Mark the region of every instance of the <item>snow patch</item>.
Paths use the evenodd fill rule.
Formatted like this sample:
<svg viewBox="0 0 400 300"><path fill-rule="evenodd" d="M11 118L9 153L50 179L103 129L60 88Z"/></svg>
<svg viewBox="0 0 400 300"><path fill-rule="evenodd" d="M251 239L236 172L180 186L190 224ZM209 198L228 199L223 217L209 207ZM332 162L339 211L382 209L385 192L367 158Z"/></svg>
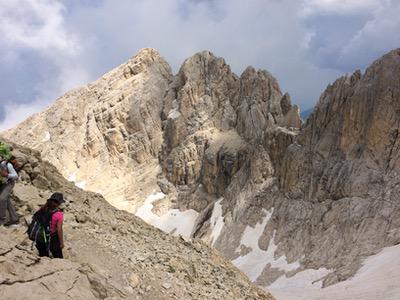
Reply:
<svg viewBox="0 0 400 300"><path fill-rule="evenodd" d="M369 257L363 262L363 265L355 275L350 279L322 289L322 281L312 284L312 282L318 280L330 272L326 269L312 270L307 270L298 273L294 276L289 278L282 276L267 288L278 299L296 300L315 299L338 299L343 300L358 299L369 300L378 299L393 300L400 299L400 285L396 283L400 282L400 245L385 248L379 253Z"/></svg>
<svg viewBox="0 0 400 300"><path fill-rule="evenodd" d="M81 182L77 182L74 184L78 187L82 189L85 189L86 185L86 181L79 181Z"/></svg>
<svg viewBox="0 0 400 300"><path fill-rule="evenodd" d="M174 99L172 103L172 108L169 113L168 116L169 119L176 119L180 117L181 115L181 113L179 111L179 105L177 99Z"/></svg>
<svg viewBox="0 0 400 300"><path fill-rule="evenodd" d="M67 179L69 180L67 181L74 182L76 186L82 189L85 189L86 185L86 181L81 181L77 182L77 176L76 176L78 171L75 171L75 172L69 175Z"/></svg>
<svg viewBox="0 0 400 300"><path fill-rule="evenodd" d="M222 215L222 207L221 203L223 199L224 198L220 198L214 205L212 215L210 219L211 229L212 231L210 237L211 245L215 245L214 244L218 238L223 228L224 224L224 223Z"/></svg>
<svg viewBox="0 0 400 300"><path fill-rule="evenodd" d="M275 254L277 247L274 242L275 233L270 241L266 251L259 248L258 242L261 237L265 227L272 216L273 209L270 211L262 210L266 215L264 219L261 223L257 223L255 227L247 226L242 236L240 246L236 249L239 253L241 245L252 249L248 254L239 257L232 261L234 265L243 271L252 281L256 281L268 263L273 268L277 268L286 272L294 270L300 267L299 262L287 263L286 256L283 255L276 259Z"/></svg>
<svg viewBox="0 0 400 300"><path fill-rule="evenodd" d="M168 117L170 119L176 119L180 117L181 115L181 113L177 110L179 109L175 108L173 109L169 112Z"/></svg>
<svg viewBox="0 0 400 300"><path fill-rule="evenodd" d="M279 278L267 288L275 296L280 299L300 299L298 295L307 295L308 293L312 293L321 289L323 280L319 280L331 272L329 270L324 268L321 268L317 270L309 269L305 270L296 274L292 277L288 278L284 275Z"/></svg>
<svg viewBox="0 0 400 300"><path fill-rule="evenodd" d="M68 181L73 182L77 181L76 180L76 174L77 172L73 173L68 176Z"/></svg>
<svg viewBox="0 0 400 300"><path fill-rule="evenodd" d="M42 142L46 142L50 141L51 137L50 133L47 131L46 131L43 139Z"/></svg>
<svg viewBox="0 0 400 300"><path fill-rule="evenodd" d="M173 233L177 235L181 235L186 238L189 238L193 228L196 220L199 214L196 211L192 209L184 211L183 212L177 209L172 209L168 210L166 214L159 216L152 212L153 206L153 202L164 198L166 194L160 193L153 194L147 197L143 205L137 210L136 215L142 219L146 222L162 230L167 233Z"/></svg>

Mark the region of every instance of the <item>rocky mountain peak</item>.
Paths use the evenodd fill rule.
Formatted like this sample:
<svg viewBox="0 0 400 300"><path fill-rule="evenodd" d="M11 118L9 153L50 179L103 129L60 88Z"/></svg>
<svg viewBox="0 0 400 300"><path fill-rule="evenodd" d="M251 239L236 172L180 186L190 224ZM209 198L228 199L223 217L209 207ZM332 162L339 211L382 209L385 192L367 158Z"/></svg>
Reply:
<svg viewBox="0 0 400 300"><path fill-rule="evenodd" d="M132 58L127 61L127 66L133 76L134 75L142 72L152 67L152 66L159 67L160 64L167 72L171 73L171 70L168 64L165 60L159 53L158 51L152 48L143 48L136 54Z"/></svg>
<svg viewBox="0 0 400 300"><path fill-rule="evenodd" d="M38 114L19 126L16 131L8 131L5 136L20 143L49 154L46 158L56 166L65 177L82 187L103 194L116 205L120 202L133 197L131 187L136 185L136 180L145 180L150 188L144 190L145 195L152 192L156 181L158 152L162 143L161 115L164 94L173 77L170 66L154 49L146 48L126 62L87 86L77 89L60 98L45 112ZM152 165L152 175L139 171L140 175L133 175L143 163ZM26 134L31 138L32 142L23 141Z"/></svg>
<svg viewBox="0 0 400 300"><path fill-rule="evenodd" d="M313 113L307 122L301 137L309 136L312 140L308 142L317 148L317 152L326 157L340 154L350 159L363 159L373 168L399 168L396 143L399 129L400 105L397 100L400 96L400 50L393 50L372 64L362 75L358 70L351 75L340 78L323 93Z"/></svg>

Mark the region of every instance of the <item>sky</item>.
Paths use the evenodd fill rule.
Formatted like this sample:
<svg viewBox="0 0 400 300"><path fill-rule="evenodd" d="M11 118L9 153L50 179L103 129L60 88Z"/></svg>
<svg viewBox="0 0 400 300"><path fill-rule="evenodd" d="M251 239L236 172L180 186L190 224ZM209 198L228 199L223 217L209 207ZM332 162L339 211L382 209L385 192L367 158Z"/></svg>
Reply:
<svg viewBox="0 0 400 300"><path fill-rule="evenodd" d="M314 106L325 87L339 77L359 69L363 70L375 60L390 50L400 47L400 0L163 0L0 0L0 131L14 126L32 114L44 109L65 92L90 82L127 60L142 48L153 47L168 61L176 74L185 59L202 50L209 50L226 61L238 75L249 65L270 71L278 80L283 91L290 94L293 102L305 110Z"/></svg>

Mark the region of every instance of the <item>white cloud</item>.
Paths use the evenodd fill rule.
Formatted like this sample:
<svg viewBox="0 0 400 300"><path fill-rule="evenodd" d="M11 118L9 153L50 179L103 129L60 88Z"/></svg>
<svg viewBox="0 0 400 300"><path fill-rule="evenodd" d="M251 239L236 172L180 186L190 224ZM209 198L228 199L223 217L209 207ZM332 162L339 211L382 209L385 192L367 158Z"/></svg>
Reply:
<svg viewBox="0 0 400 300"><path fill-rule="evenodd" d="M5 118L0 124L0 132L4 131L13 127L14 125L19 123L35 113L43 109L43 103L37 102L32 102L34 103L20 104L10 103L5 106Z"/></svg>
<svg viewBox="0 0 400 300"><path fill-rule="evenodd" d="M225 58L235 72L240 73L249 65L268 70L278 78L283 90L290 92L294 101L307 108L313 105L326 85L340 74L338 70L322 69L306 58L306 52L313 33L300 22L298 12L301 7L301 1L294 2L290 0L275 1L255 0L249 1L244 5L242 0L190 1L167 0L162 2L153 0L139 1L130 1L120 0L116 6L114 1L106 0L95 7L84 7L68 21L75 32L79 32L81 40L93 40L84 62L89 73L99 75L116 64L121 63L142 47L154 47L163 55L177 72L184 59L199 51L207 49Z"/></svg>
<svg viewBox="0 0 400 300"><path fill-rule="evenodd" d="M400 28L400 2L389 2L373 11L373 18L366 22L362 29L357 32L342 48L338 59L341 65L350 65L354 64L363 65L367 62L377 58L379 55L392 49L400 47L400 36L399 32Z"/></svg>
<svg viewBox="0 0 400 300"><path fill-rule="evenodd" d="M66 91L82 84L91 78L79 62L80 56L84 50L84 44L79 40L78 35L69 31L64 22L66 9L60 0L14 0L12 1L2 1L0 5L0 50L1 58L0 63L9 66L22 65L24 69L30 65L30 61L22 57L28 53L32 55L37 59L44 62L36 70L40 77L30 79L35 83L29 99L13 99L1 100L6 108L6 117L0 125L1 130L13 126L31 114L40 111L52 101Z"/></svg>
<svg viewBox="0 0 400 300"><path fill-rule="evenodd" d="M63 13L65 8L61 2L50 0L15 0L11 1L3 1L0 6L0 34L3 43L10 46L14 46L25 47L40 51L57 51L61 50L73 55L79 51L79 45L76 37L67 32L64 27L64 22Z"/></svg>
<svg viewBox="0 0 400 300"><path fill-rule="evenodd" d="M316 101L326 85L345 72L349 72L356 68L363 68L385 52L399 45L399 4L394 0L250 0L244 5L242 0L185 1L179 0L158 1L154 0L105 0L96 2L68 0L26 0L0 1L0 67L7 66L8 77L14 77L18 89L27 90L25 94L33 99L11 99L12 87L7 94L7 100L0 95L0 102L26 103L30 100L36 110L40 110L67 90L95 79L113 67L125 61L142 47L154 47L162 54L177 72L183 60L198 51L209 49L217 55L224 57L237 74L249 65L268 70L277 77L283 90L291 93L293 101L305 108L311 107ZM29 66L32 59L27 53L37 55L41 62L30 77L34 87L22 87L26 76L20 75L25 65ZM28 111L23 103L21 111Z"/></svg>
<svg viewBox="0 0 400 300"><path fill-rule="evenodd" d="M346 72L350 72L358 68L364 69L375 60L385 53L400 46L400 36L398 33L400 29L400 2L396 0L367 0L363 1L353 0L305 0L303 8L300 13L300 17L307 26L309 30L318 33L310 37L308 45L314 45L309 48L311 55L314 55L316 64L321 66L328 65L333 68Z"/></svg>
<svg viewBox="0 0 400 300"><path fill-rule="evenodd" d="M343 15L352 14L359 14L371 11L375 9L378 9L385 3L389 1L385 0L304 0L303 8L300 12L301 15L305 17L315 14L345 14Z"/></svg>

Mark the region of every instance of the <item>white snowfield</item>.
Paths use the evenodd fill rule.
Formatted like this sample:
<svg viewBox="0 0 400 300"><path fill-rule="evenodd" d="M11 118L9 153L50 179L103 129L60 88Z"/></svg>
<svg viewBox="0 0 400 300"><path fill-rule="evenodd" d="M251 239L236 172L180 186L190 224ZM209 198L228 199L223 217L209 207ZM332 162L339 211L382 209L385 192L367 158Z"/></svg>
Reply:
<svg viewBox="0 0 400 300"><path fill-rule="evenodd" d="M81 182L77 182L74 184L78 187L82 189L85 189L86 185L86 181L79 181Z"/></svg>
<svg viewBox="0 0 400 300"><path fill-rule="evenodd" d="M142 219L146 222L162 230L167 233L172 233L176 235L181 235L186 238L189 238L193 228L194 228L195 222L199 214L194 210L192 209L184 211L181 211L177 209L172 209L168 210L166 214L159 216L152 212L153 206L153 202L164 198L166 194L160 193L156 193L147 197L143 205L137 210L136 215Z"/></svg>
<svg viewBox="0 0 400 300"><path fill-rule="evenodd" d="M263 210L266 216L261 223L257 223L255 227L247 226L241 238L241 245L248 247L252 249L248 254L239 257L232 261L234 265L243 271L252 281L256 281L266 266L270 264L272 268L278 268L284 271L290 271L298 268L301 266L296 262L288 264L285 256L280 256L279 258L275 258L275 252L277 247L274 242L274 238L270 239L269 245L266 251L259 248L258 242L272 214L273 209L270 211ZM239 252L241 246L239 246L236 251Z"/></svg>
<svg viewBox="0 0 400 300"><path fill-rule="evenodd" d="M358 272L351 279L326 288L322 288L322 279L332 271L323 268L316 270L309 269L300 272L289 278L283 275L271 285L266 287L278 300L351 300L355 299L368 300L400 300L400 245L391 247L385 248L379 253L366 259ZM256 281L268 263L273 268L278 268L286 272L295 270L301 266L298 262L288 263L285 256L275 257L276 246L272 237L267 250L263 250L259 248L258 242L274 210L268 211L264 210L265 216L261 223L257 223L255 227L247 226L241 238L241 245L251 248L250 252L233 260L233 264L243 271L252 281ZM159 216L152 212L154 201L161 200L166 196L162 193L155 193L147 197L144 204L137 210L136 215L152 225L168 233L179 234L186 238L190 236L196 220L199 214L195 210L180 211L176 209L170 209L166 214ZM222 198L215 203L210 222L210 241L213 245L218 238L224 226L222 211ZM239 246L236 251L241 251Z"/></svg>
<svg viewBox="0 0 400 300"><path fill-rule="evenodd" d="M329 271L325 269L317 270L306 270L297 274L290 278L282 277L266 288L279 300L349 300L357 299L366 300L396 300L400 299L400 245L384 248L381 252L366 259L358 272L351 279L326 288L321 288L321 281L312 285L312 281L320 278L326 275Z"/></svg>
<svg viewBox="0 0 400 300"><path fill-rule="evenodd" d="M316 270L309 269L298 273L288 279L285 274L265 289L269 291L279 300L351 300L355 299L370 300L382 299L383 300L400 300L400 245L395 246L386 248L376 255L369 257L364 261L363 265L353 278L348 280L326 288L322 288L322 279L332 271L324 268ZM275 258L275 252L277 247L274 242L274 237L270 240L269 245L266 251L259 248L258 242L272 214L272 210L268 212L264 210L265 216L261 223L257 223L255 227L247 226L241 238L241 245L251 248L250 252L233 260L233 264L243 271L252 281L256 281L264 269L269 263L272 268L278 268L286 272L297 269L301 266L298 262L288 263L285 256ZM240 252L240 245L236 251Z"/></svg>
<svg viewBox="0 0 400 300"><path fill-rule="evenodd" d="M223 228L224 224L222 213L222 207L221 203L223 199L224 198L220 198L217 202L215 202L211 218L210 219L210 224L211 230L210 241L211 245L214 245L219 236L220 235Z"/></svg>
<svg viewBox="0 0 400 300"><path fill-rule="evenodd" d="M71 174L70 174L67 179L69 180L67 181L74 182L76 181L76 172Z"/></svg>
<svg viewBox="0 0 400 300"><path fill-rule="evenodd" d="M86 185L86 181L81 181L77 182L76 180L76 176L77 172L73 173L68 176L68 181L73 182L74 182L74 184L78 187L82 189L85 189Z"/></svg>

